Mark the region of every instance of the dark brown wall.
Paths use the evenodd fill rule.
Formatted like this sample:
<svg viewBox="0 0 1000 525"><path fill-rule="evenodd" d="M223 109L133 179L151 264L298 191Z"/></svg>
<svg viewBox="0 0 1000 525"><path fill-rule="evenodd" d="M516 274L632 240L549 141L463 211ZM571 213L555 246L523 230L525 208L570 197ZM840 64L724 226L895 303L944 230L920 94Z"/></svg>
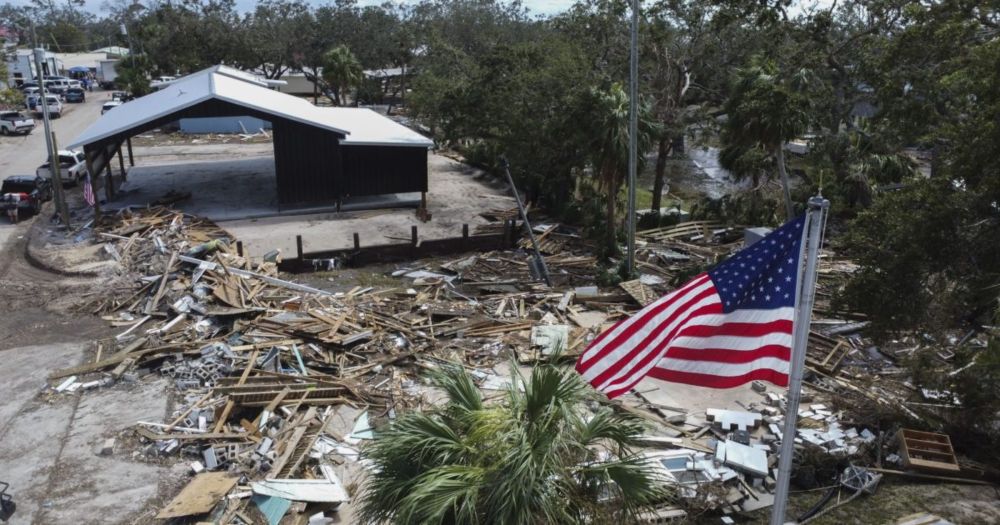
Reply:
<svg viewBox="0 0 1000 525"><path fill-rule="evenodd" d="M427 150L423 147L381 146L366 146L342 145L343 168L339 183L341 196L360 196L412 192L427 192L428 186Z"/></svg>
<svg viewBox="0 0 1000 525"><path fill-rule="evenodd" d="M337 181L341 172L341 149L337 134L326 130L309 126L295 122L275 119L271 121L273 126L275 170L277 181L279 208L329 204L335 202L340 193L337 186Z"/></svg>

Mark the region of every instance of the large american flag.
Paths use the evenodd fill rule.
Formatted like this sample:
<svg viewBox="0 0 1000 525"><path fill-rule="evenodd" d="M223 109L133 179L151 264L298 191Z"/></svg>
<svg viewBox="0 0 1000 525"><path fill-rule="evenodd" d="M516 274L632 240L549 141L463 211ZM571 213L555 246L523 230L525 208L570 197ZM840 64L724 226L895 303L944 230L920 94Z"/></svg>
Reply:
<svg viewBox="0 0 1000 525"><path fill-rule="evenodd" d="M596 338L579 358L575 368L590 384L612 398L627 392L645 376L668 381L717 388L730 388L755 380L765 380L779 386L787 386L797 288L796 283L802 255L802 237L805 220L804 215L786 224L712 269L611 327Z"/></svg>
<svg viewBox="0 0 1000 525"><path fill-rule="evenodd" d="M83 196L85 201L89 206L94 207L96 200L90 175L88 172L85 176L83 190Z"/></svg>

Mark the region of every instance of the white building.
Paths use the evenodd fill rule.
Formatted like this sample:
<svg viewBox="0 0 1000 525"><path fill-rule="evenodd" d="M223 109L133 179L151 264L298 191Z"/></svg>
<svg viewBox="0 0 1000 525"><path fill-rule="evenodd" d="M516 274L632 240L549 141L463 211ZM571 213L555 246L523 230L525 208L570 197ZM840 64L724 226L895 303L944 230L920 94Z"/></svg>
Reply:
<svg viewBox="0 0 1000 525"><path fill-rule="evenodd" d="M37 82L37 70L32 49L19 49L7 58L8 78L4 79L9 86L18 86L25 82L33 81ZM42 66L42 71L44 76L48 76L57 75L63 68L62 62L55 53L45 51Z"/></svg>

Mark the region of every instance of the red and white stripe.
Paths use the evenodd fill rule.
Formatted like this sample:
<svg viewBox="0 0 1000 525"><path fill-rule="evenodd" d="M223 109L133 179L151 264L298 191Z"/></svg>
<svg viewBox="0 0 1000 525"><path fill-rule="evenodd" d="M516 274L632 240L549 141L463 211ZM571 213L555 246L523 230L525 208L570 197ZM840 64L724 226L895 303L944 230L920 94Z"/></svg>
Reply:
<svg viewBox="0 0 1000 525"><path fill-rule="evenodd" d="M786 307L771 309L723 311L721 300L708 274L701 274L684 286L666 295L598 336L577 361L576 369L589 383L612 398L627 392L645 376L670 381L717 388L729 388L754 380L765 380L780 386L787 386L794 308Z"/></svg>
<svg viewBox="0 0 1000 525"><path fill-rule="evenodd" d="M91 181L89 173L85 178L83 190L83 196L85 201L89 206L94 207L96 200Z"/></svg>

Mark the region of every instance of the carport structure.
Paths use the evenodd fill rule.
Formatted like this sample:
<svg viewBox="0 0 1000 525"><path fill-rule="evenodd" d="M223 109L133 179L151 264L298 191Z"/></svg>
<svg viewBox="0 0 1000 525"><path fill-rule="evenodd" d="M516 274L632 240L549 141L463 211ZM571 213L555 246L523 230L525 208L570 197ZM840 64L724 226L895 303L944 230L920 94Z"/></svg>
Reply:
<svg viewBox="0 0 1000 525"><path fill-rule="evenodd" d="M244 72L224 66L214 66L182 78L157 91L110 110L78 137L69 148L83 147L90 172L94 176L106 170L109 199L113 196L110 165L117 154L124 173L123 146L127 146L130 164L134 164L130 138L183 118L252 116L272 122L273 151L279 209L332 205L347 197L418 192L425 194L428 188L427 153L432 141L373 111L357 108L319 108L304 99L269 89Z"/></svg>

